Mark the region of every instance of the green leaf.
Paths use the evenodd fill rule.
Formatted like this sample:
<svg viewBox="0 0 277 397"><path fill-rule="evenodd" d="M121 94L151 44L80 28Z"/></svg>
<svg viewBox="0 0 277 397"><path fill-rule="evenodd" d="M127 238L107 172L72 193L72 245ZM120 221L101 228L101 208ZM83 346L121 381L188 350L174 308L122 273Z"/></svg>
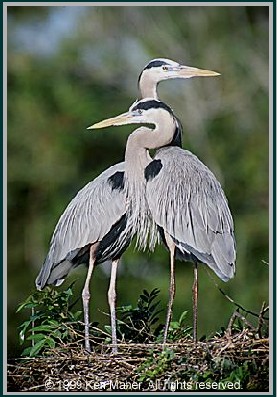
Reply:
<svg viewBox="0 0 277 397"><path fill-rule="evenodd" d="M32 322L32 320L28 320L26 321L20 325L19 330L21 327L21 329L19 333L20 344L22 344L23 343L25 339L25 335L27 331L28 328Z"/></svg>
<svg viewBox="0 0 277 397"><path fill-rule="evenodd" d="M111 327L110 325L109 325L105 325L104 327L107 332L111 335L111 330L112 332Z"/></svg>
<svg viewBox="0 0 277 397"><path fill-rule="evenodd" d="M21 354L23 356L30 356L30 351L31 353L32 347L30 346L26 348L25 348Z"/></svg>
<svg viewBox="0 0 277 397"><path fill-rule="evenodd" d="M30 340L35 340L33 341L39 340L37 341L44 339L42 340L46 339L46 335L41 333L37 334L34 334L30 335L25 339Z"/></svg>
<svg viewBox="0 0 277 397"><path fill-rule="evenodd" d="M140 299L145 302L148 303L148 297L144 295L140 295Z"/></svg>
<svg viewBox="0 0 277 397"><path fill-rule="evenodd" d="M26 329L32 322L32 320L31 319L24 321L19 327L19 329Z"/></svg>
<svg viewBox="0 0 277 397"><path fill-rule="evenodd" d="M154 303L151 305L149 305L149 310L151 313L154 312L157 307L160 303L160 301L159 301L155 303Z"/></svg>
<svg viewBox="0 0 277 397"><path fill-rule="evenodd" d="M62 324L61 323L55 320L49 320L49 324L54 327L58 327Z"/></svg>
<svg viewBox="0 0 277 397"><path fill-rule="evenodd" d="M171 322L170 323L170 327L168 328L174 329L178 329L179 327L179 322L175 321Z"/></svg>
<svg viewBox="0 0 277 397"><path fill-rule="evenodd" d="M179 319L179 320L180 325L187 316L188 311L187 313L187 311L183 311Z"/></svg>
<svg viewBox="0 0 277 397"><path fill-rule="evenodd" d="M150 324L153 325L159 320L159 317L156 317L152 319L151 320Z"/></svg>
<svg viewBox="0 0 277 397"><path fill-rule="evenodd" d="M157 297L157 295L153 295L151 296L150 296L148 300L149 304L150 305Z"/></svg>
<svg viewBox="0 0 277 397"><path fill-rule="evenodd" d="M152 322L153 317L158 316L158 313L159 315L162 311L163 312L162 308L161 310L158 310L151 314L151 316L149 318L150 321Z"/></svg>
<svg viewBox="0 0 277 397"><path fill-rule="evenodd" d="M45 339L38 341L31 349L29 354L31 358L32 357L33 357L37 355L42 349L47 342L47 340Z"/></svg>
<svg viewBox="0 0 277 397"><path fill-rule="evenodd" d="M37 326L32 328L32 331L39 331L52 332L54 327L51 323L50 325L43 325Z"/></svg>
<svg viewBox="0 0 277 397"><path fill-rule="evenodd" d="M77 320L81 317L82 313L82 311L78 311L74 313L73 312L72 317L76 320Z"/></svg>
<svg viewBox="0 0 277 397"><path fill-rule="evenodd" d="M21 310L29 307L31 306L27 306L31 304L31 305L35 305L37 304L33 302L33 297L31 296L29 296L25 301L20 304L16 311L17 312L21 311Z"/></svg>
<svg viewBox="0 0 277 397"><path fill-rule="evenodd" d="M56 344L55 340L53 338L47 337L46 339L46 343L48 344L50 348L54 348Z"/></svg>
<svg viewBox="0 0 277 397"><path fill-rule="evenodd" d="M123 321L119 319L117 319L117 324L120 325L124 325L127 324Z"/></svg>

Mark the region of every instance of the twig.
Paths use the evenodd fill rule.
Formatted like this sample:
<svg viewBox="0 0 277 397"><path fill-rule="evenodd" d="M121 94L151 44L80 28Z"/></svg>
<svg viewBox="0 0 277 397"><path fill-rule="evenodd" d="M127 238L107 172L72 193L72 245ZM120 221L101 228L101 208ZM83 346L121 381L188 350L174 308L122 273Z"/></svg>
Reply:
<svg viewBox="0 0 277 397"><path fill-rule="evenodd" d="M269 310L269 306L268 305L267 307L265 302L263 302L262 307L259 314L258 323L256 331L261 338L262 334L261 336L261 330L264 323L264 314Z"/></svg>
<svg viewBox="0 0 277 397"><path fill-rule="evenodd" d="M34 334L35 334L34 330L35 324L34 322L35 310L33 306L31 309L31 315L33 319L32 322L32 332L31 330L32 339L31 344L33 348L35 344Z"/></svg>
<svg viewBox="0 0 277 397"><path fill-rule="evenodd" d="M222 295L238 308L247 313L259 318L260 314L244 308L241 304L237 303L235 300L225 293L221 287L218 284L214 278L208 270L206 266L205 268L210 278L213 282ZM266 320L268 320L268 318L263 318Z"/></svg>

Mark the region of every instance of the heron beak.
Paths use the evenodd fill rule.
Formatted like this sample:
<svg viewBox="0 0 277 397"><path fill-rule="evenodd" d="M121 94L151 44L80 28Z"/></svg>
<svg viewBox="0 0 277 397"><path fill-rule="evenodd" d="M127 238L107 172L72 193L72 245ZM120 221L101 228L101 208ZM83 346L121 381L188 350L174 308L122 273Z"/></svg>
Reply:
<svg viewBox="0 0 277 397"><path fill-rule="evenodd" d="M128 113L124 113L115 117L109 118L101 121L88 127L87 129L99 129L111 126L118 126L128 124L128 123L132 117L130 113L126 112Z"/></svg>
<svg viewBox="0 0 277 397"><path fill-rule="evenodd" d="M180 66L176 72L178 76L179 77L183 78L200 77L207 77L218 76L221 74L219 73L214 71L202 69L200 69L193 67L184 66Z"/></svg>

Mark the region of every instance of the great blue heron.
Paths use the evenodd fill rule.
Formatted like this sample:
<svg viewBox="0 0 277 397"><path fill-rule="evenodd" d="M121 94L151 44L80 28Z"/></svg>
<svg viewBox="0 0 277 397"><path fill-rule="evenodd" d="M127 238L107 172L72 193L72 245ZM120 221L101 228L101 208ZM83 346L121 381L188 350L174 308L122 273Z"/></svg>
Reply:
<svg viewBox="0 0 277 397"><path fill-rule="evenodd" d="M50 248L36 281L36 288L42 290L47 284L59 286L71 270L82 263L89 263L87 275L82 294L84 312L85 334L85 348L90 352L89 335L89 302L90 298L89 285L94 266L107 260L112 260L110 284L108 292L108 299L110 308L113 352L117 352L116 341L116 316L115 307L116 291L115 287L118 262L120 257L128 246L131 240L126 227L126 212L124 188L124 181L125 163L120 163L109 168L79 191L75 198L71 201L61 216L55 228L50 244ZM181 65L168 59L154 59L147 64L140 75L138 83L141 97L149 96L157 99L157 84L161 81L166 79L216 75L217 73ZM181 131L177 119L175 119L175 133L171 144L181 146Z"/></svg>
<svg viewBox="0 0 277 397"><path fill-rule="evenodd" d="M133 104L128 112L92 125L89 129L117 126L136 123L143 124L154 124L155 128L140 127L129 136L126 147L125 160L125 186L127 201L127 220L131 222L132 236L137 232L138 245L144 249L149 244L151 248L155 245L158 229L170 252L170 294L164 336L165 344L172 311L172 306L175 293L175 284L174 265L175 255L184 261L201 262L207 264L223 281L227 281L234 276L236 255L233 220L226 198L220 184L210 170L192 153L177 147L168 147L174 135L175 129L175 122L172 110L165 103L151 99L145 99ZM159 149L153 160L148 151L152 149ZM194 317L197 313L195 305Z"/></svg>

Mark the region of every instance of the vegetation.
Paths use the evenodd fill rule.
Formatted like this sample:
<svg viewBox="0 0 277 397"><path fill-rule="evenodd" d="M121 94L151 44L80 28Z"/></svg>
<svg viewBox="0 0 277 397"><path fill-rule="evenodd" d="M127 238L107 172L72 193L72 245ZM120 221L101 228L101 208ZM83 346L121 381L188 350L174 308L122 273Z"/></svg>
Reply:
<svg viewBox="0 0 277 397"><path fill-rule="evenodd" d="M74 303L70 303L73 289L69 288L61 293L48 289L43 295L33 294L17 310L33 309L33 314L20 327L20 340L32 345L24 349L22 355L30 357L10 362L8 368L8 391L30 391L35 389L39 391L90 391L101 384L102 391L120 390L130 385L131 391L135 384L142 390L154 391L159 390L169 391L204 390L268 391L268 322L266 315L268 308L264 307L260 312L256 328L238 312L231 319L228 328L208 338L204 337L196 344L192 341L191 329L187 324L185 312L178 322L171 322L170 326L168 342L164 350L161 343L163 326L159 321L158 297L159 291L155 289L149 293L145 289L140 296L136 307L118 308L118 322L119 352L115 355L110 355L110 330L108 325L101 329L96 324L92 324L91 340L94 353L87 355L83 349L83 324L79 320L79 311L74 311Z"/></svg>
<svg viewBox="0 0 277 397"><path fill-rule="evenodd" d="M20 326L20 340L22 345L26 341L32 341L31 345L27 347L23 350L22 355L33 357L39 355L44 350L48 348L54 348L62 343L65 344L77 340L77 331L81 329L78 321L82 312L78 311L72 312L71 308L74 304L70 304L70 299L73 293L71 287L60 293L48 286L43 293L37 292L29 296L25 302L20 305L17 311L19 312L24 309L31 309L32 314L29 319L23 322Z"/></svg>
<svg viewBox="0 0 277 397"><path fill-rule="evenodd" d="M121 6L40 7L8 5L8 48L8 100L7 163L8 277L8 357L18 358L22 350L18 338L18 326L27 320L24 309L16 312L19 303L34 291L34 281L47 252L50 238L59 217L68 203L80 188L109 166L123 160L126 139L133 126L91 134L85 128L100 119L124 112L137 96L136 80L141 70L149 60L158 57L170 58L185 64L220 71L221 77L214 79L191 79L185 82L162 82L159 87L159 96L173 108L184 127L184 147L192 151L212 169L223 185L234 217L238 256L236 277L227 284L218 281L219 285L242 306L258 313L263 301L268 302L269 253L268 244L269 239L268 170L269 147L268 76L269 43L268 6L180 6L151 7ZM157 247L154 253L137 252L132 245L123 257L118 276L118 307L124 307L122 314L125 325L118 325L126 339L130 323L129 307L136 308L136 300L143 287L150 292L157 287L160 291L159 319L163 324L168 296L169 253L162 247ZM203 266L199 270L199 335L213 335L222 327L227 328L234 306L222 296ZM174 306L172 328L172 342L179 338L179 326L175 328L178 318L184 326L184 338L192 323L191 302L192 268L189 264L177 263L176 270L177 291ZM106 292L108 288L109 266L104 264L96 268L91 285L91 318L108 337ZM41 354L44 349L57 349L62 335L66 344L70 342L70 322L78 320L74 330L79 333L78 317L62 324L53 324L41 310L40 315L49 331L37 330L35 334L48 335L48 342L43 342L40 350L29 352ZM74 288L74 300L80 297L87 269L80 267L57 291L68 291L73 279L78 278ZM40 341L33 338L28 326L24 335L36 344ZM158 326L158 322L150 326L150 336ZM74 308L75 312L81 311L80 299ZM150 364L141 373L147 377ZM38 302L40 293L33 295Z"/></svg>
<svg viewBox="0 0 277 397"><path fill-rule="evenodd" d="M82 341L83 325L80 318L81 311L71 311L77 302L71 302L73 293L71 285L68 289L61 292L49 287L46 288L43 293L36 292L28 297L23 303L19 305L17 311L27 310L31 310L31 314L29 318L22 323L19 328L19 336L22 345L29 341L29 346L26 347L21 354L23 356L35 357L50 349L62 345L66 346L81 339ZM161 343L163 334L163 327L159 321L159 314L163 311L158 308L160 301L155 301L160 291L155 289L149 293L145 290L140 296L137 303L137 307L133 308L131 305L118 308L117 335L122 342L141 343L154 342ZM185 319L187 312L183 312L179 321L171 321L168 336L169 341L177 341L182 337L189 335L191 328L185 325ZM111 329L110 325L104 325L103 329L98 328L99 323L92 323L91 327L93 339L98 343L111 343Z"/></svg>

